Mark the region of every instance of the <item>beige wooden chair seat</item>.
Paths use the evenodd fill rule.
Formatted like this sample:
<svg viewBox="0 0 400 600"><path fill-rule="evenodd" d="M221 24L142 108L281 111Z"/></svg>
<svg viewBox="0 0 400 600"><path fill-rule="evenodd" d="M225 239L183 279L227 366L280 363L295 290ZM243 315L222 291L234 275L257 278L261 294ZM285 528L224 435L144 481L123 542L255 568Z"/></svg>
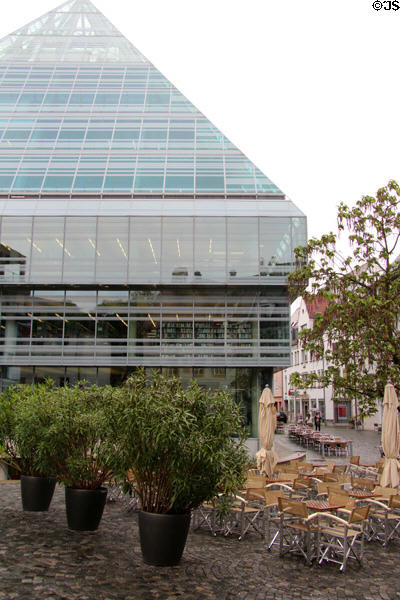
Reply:
<svg viewBox="0 0 400 600"><path fill-rule="evenodd" d="M322 516L323 522L319 527L318 548L319 565L324 561L333 562L340 565L340 571L344 573L348 559L356 559L361 565L364 551L364 539L366 526L370 507L356 505L351 511L347 520L332 514L326 513Z"/></svg>
<svg viewBox="0 0 400 600"><path fill-rule="evenodd" d="M367 537L368 541L377 541L382 542L383 546L387 546L389 542L400 538L400 496L391 495L387 505L382 502L378 499L368 499L367 502L370 508L370 513L367 531Z"/></svg>
<svg viewBox="0 0 400 600"><path fill-rule="evenodd" d="M279 533L279 553L281 557L287 553L301 555L309 566L316 555L316 545L315 540L318 533L318 523L315 518L318 514L309 516L307 508L305 504L288 498L279 498L278 502L280 514Z"/></svg>

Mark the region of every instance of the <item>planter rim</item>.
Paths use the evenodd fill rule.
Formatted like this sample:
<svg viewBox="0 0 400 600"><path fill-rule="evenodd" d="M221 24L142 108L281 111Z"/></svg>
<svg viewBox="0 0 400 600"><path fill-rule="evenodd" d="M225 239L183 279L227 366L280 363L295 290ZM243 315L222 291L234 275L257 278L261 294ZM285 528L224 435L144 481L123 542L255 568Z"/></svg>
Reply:
<svg viewBox="0 0 400 600"><path fill-rule="evenodd" d="M56 477L47 476L43 475L38 476L32 475L26 475L21 473L21 477L33 479L42 479L53 480L51 481L56 480Z"/></svg>
<svg viewBox="0 0 400 600"><path fill-rule="evenodd" d="M175 517L190 516L191 512L191 511L186 512L174 513L159 513L148 511L142 509L139 511L145 514L153 515L155 517Z"/></svg>
<svg viewBox="0 0 400 600"><path fill-rule="evenodd" d="M77 492L90 492L107 491L107 487L105 486L101 486L97 488L84 488L69 486L65 486L64 485L65 489L73 490Z"/></svg>

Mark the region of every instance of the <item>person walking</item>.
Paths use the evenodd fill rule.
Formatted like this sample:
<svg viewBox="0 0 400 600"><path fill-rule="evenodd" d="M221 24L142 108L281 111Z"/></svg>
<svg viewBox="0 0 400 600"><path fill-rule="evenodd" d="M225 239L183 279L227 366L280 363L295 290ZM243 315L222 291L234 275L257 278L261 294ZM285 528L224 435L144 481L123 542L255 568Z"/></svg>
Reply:
<svg viewBox="0 0 400 600"><path fill-rule="evenodd" d="M319 412L317 412L314 418L315 429L316 431L320 431L321 425L321 416Z"/></svg>

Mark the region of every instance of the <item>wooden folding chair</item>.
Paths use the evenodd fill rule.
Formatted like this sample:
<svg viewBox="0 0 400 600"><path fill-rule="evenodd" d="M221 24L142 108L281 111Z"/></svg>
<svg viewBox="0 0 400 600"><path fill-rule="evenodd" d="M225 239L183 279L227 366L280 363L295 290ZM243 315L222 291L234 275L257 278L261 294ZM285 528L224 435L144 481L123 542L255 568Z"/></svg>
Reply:
<svg viewBox="0 0 400 600"><path fill-rule="evenodd" d="M250 505L243 497L237 496L232 497L232 504L224 518L224 535L229 535L235 533L239 534L238 540L242 540L245 535L250 531L258 534L265 539L264 516L265 506L258 506Z"/></svg>
<svg viewBox="0 0 400 600"><path fill-rule="evenodd" d="M304 503L285 498L278 497L278 506L280 514L279 531L279 554L282 556L287 553L302 555L309 566L315 556L315 550L314 537L318 530L316 515L309 516L307 508Z"/></svg>
<svg viewBox="0 0 400 600"><path fill-rule="evenodd" d="M373 491L376 486L376 482L368 478L351 477L351 484L352 488L367 491Z"/></svg>
<svg viewBox="0 0 400 600"><path fill-rule="evenodd" d="M369 518L367 532L367 537L368 541L380 541L384 547L391 541L396 539L400 539L400 496L394 495L390 495L387 505L375 499L365 499L370 508Z"/></svg>
<svg viewBox="0 0 400 600"><path fill-rule="evenodd" d="M323 514L323 524L320 524L318 536L318 561L320 565L323 561L332 562L340 565L340 572L344 572L349 559L356 559L361 566L364 550L364 543L365 531L370 507L356 505L352 510L347 520L329 513Z"/></svg>
<svg viewBox="0 0 400 600"><path fill-rule="evenodd" d="M293 483L293 490L292 499L298 499L303 500L309 497L312 491L312 482L311 478L303 478L302 479L300 475Z"/></svg>

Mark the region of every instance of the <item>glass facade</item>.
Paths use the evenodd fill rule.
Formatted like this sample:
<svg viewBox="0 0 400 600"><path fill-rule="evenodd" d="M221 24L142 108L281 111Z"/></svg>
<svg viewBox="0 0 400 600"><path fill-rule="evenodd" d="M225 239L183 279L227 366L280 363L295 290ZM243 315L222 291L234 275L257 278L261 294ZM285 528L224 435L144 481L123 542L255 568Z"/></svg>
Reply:
<svg viewBox="0 0 400 600"><path fill-rule="evenodd" d="M305 219L298 217L287 218L265 217L143 217L139 216L129 217L54 217L44 216L34 217L4 216L0 221L0 283L76 283L87 284L178 283L215 284L240 282L253 285L279 283L295 268L294 245L299 237L298 228L305 232Z"/></svg>
<svg viewBox="0 0 400 600"><path fill-rule="evenodd" d="M286 277L295 267L294 248L306 242L306 219L299 209L192 104L87 0L71 0L0 41L0 348L1 386L51 377L60 385L81 380L114 385L120 383L138 366L178 375L186 385L194 377L202 386L228 388L240 404L251 436L256 436L258 398L265 383L272 383L272 367L289 365L289 309Z"/></svg>
<svg viewBox="0 0 400 600"><path fill-rule="evenodd" d="M0 177L0 195L21 195L35 194L45 196L80 194L118 195L122 194L177 195L251 194L255 196L269 194L282 195L281 191L262 173L149 63L141 61L133 66L12 66L0 65L0 159L2 166Z"/></svg>
<svg viewBox="0 0 400 600"><path fill-rule="evenodd" d="M289 308L283 289L259 288L201 288L186 286L183 291L174 287L152 286L125 290L85 289L5 288L0 296L1 312L0 364L22 361L26 365L34 357L42 363L44 359L52 364L68 363L71 356L85 356L88 363L104 364L112 357L112 364L149 365L175 365L177 361L186 364L200 365L204 364L264 366L284 365L288 362L289 346Z"/></svg>

